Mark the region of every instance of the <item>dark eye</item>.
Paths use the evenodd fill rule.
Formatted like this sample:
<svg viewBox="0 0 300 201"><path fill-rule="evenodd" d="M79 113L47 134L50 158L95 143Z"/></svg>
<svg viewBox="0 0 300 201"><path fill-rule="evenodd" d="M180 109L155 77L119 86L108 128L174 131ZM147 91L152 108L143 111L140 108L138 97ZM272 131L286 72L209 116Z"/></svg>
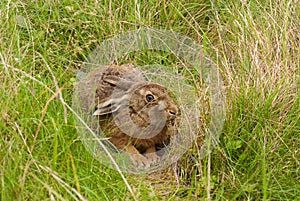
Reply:
<svg viewBox="0 0 300 201"><path fill-rule="evenodd" d="M146 100L149 102L154 101L154 96L151 94L147 94L146 96Z"/></svg>

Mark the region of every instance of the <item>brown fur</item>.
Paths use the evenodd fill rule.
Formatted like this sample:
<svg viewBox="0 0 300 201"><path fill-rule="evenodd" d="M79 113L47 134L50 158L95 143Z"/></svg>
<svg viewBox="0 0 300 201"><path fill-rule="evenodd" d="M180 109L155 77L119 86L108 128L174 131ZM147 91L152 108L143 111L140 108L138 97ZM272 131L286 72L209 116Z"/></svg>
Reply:
<svg viewBox="0 0 300 201"><path fill-rule="evenodd" d="M153 163L158 161L159 157L153 152L157 151L156 148L158 146L162 147L167 145L175 129L170 129L174 125L175 119L179 112L177 107L166 88L158 84L146 82L141 75L140 71L128 65L121 66L113 65L108 66L97 69L86 78L85 79L88 85L96 84L96 92L94 100L95 110L105 106L101 105L102 104L107 103L107 106L111 106L107 102L115 98L111 96L116 93L116 89L120 91L119 98L117 95L116 100L121 100L122 96L124 96L125 92L131 91L131 94L129 102L129 111L131 120L140 128L147 127L150 123L149 110L155 106L161 105L165 107L164 111L160 114L166 118L166 124L159 134L149 139L138 139L130 136L120 130L116 124L113 115L105 110L97 116L99 120L100 126L103 132L108 136L110 141L118 148L122 150L133 154L132 159L133 163L139 166L149 167ZM145 97L146 93L150 93L157 98L152 102L147 101ZM161 116L157 116L151 121L157 121L163 117ZM118 80L126 80L118 87ZM85 91L83 95L87 95Z"/></svg>

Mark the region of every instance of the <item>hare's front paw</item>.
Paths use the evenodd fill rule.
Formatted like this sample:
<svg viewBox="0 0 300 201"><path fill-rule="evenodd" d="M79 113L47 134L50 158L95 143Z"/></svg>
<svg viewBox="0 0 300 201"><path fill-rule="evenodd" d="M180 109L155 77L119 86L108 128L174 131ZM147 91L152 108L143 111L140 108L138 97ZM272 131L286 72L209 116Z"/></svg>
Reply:
<svg viewBox="0 0 300 201"><path fill-rule="evenodd" d="M138 168L141 169L141 168L144 169L149 168L151 164L151 161L147 158L141 154L131 154L130 158L132 163Z"/></svg>
<svg viewBox="0 0 300 201"><path fill-rule="evenodd" d="M146 155L148 156L146 157L141 154L135 154L131 155L131 162L139 169L145 169L150 167L151 165L160 161L160 157L156 154L155 153L151 153Z"/></svg>
<svg viewBox="0 0 300 201"><path fill-rule="evenodd" d="M146 155L148 160L150 161L150 164L152 164L156 163L160 161L160 157L155 153L150 153Z"/></svg>

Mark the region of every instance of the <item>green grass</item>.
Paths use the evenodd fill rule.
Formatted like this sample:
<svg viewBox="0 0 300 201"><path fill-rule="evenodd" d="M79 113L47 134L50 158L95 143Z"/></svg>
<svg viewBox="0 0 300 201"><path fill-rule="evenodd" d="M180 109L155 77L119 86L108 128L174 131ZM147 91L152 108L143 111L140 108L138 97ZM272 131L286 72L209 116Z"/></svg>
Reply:
<svg viewBox="0 0 300 201"><path fill-rule="evenodd" d="M171 1L151 1L147 3L136 1L62 1L4 1L0 3L0 134L0 200L134 200L133 196L139 200L207 200L300 200L300 114L300 97L299 93L300 79L300 5L293 1L212 1ZM92 157L82 144L77 134L72 113L62 103L62 99L53 97L53 93L62 88L62 97L66 103L71 104L74 79L78 70L88 55L100 42L121 32L137 29L144 26L172 30L190 37L204 45L205 50L216 64L224 79L226 96L226 119L219 146L207 158L199 159L198 148L195 144L183 158L179 167L179 186L173 178L156 181L164 185L157 187L144 176L125 175L129 188L118 172L105 167ZM140 62L154 61L159 62L158 57L151 58L151 54L145 54Z"/></svg>

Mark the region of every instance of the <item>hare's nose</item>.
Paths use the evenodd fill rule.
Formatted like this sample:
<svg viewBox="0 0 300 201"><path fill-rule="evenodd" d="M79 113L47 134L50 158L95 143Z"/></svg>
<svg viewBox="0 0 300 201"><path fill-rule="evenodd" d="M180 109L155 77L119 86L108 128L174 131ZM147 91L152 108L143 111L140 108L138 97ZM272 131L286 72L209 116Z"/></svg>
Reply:
<svg viewBox="0 0 300 201"><path fill-rule="evenodd" d="M177 111L171 110L168 111L170 115L176 115L177 113Z"/></svg>
<svg viewBox="0 0 300 201"><path fill-rule="evenodd" d="M174 119L176 116L178 112L177 109L173 108L175 109L169 109L168 112L171 119Z"/></svg>

